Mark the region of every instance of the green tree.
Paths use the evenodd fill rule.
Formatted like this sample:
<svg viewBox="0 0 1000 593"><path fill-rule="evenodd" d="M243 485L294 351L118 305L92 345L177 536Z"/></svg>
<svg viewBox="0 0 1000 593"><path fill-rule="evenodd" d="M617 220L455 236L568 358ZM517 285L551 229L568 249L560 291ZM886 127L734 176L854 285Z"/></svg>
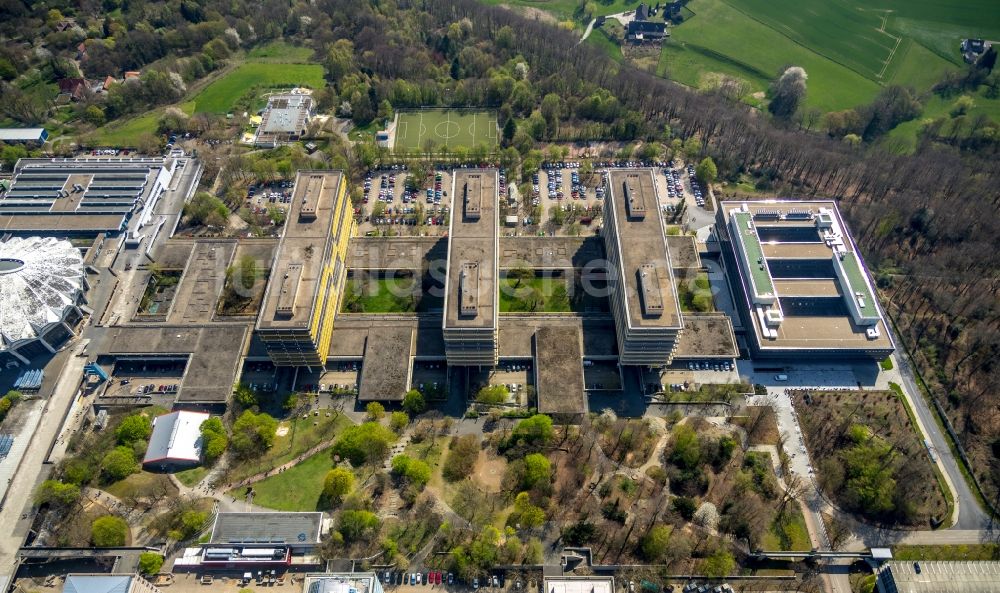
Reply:
<svg viewBox="0 0 1000 593"><path fill-rule="evenodd" d="M522 420L517 424L512 432L511 439L512 443L516 443L521 442L531 446L540 447L548 445L554 439L554 431L551 417L541 414L536 414L526 419Z"/></svg>
<svg viewBox="0 0 1000 593"><path fill-rule="evenodd" d="M127 446L118 446L106 454L103 458L101 464L102 472L106 479L110 481L119 481L140 470L140 467L133 449Z"/></svg>
<svg viewBox="0 0 1000 593"><path fill-rule="evenodd" d="M90 105L84 110L83 117L88 123L90 123L96 127L104 124L106 120L105 111L96 105Z"/></svg>
<svg viewBox="0 0 1000 593"><path fill-rule="evenodd" d="M96 547L117 547L124 546L127 542L129 531L128 525L122 518L115 516L108 515L97 518L92 524L91 531L91 542Z"/></svg>
<svg viewBox="0 0 1000 593"><path fill-rule="evenodd" d="M422 393L416 389L412 389L405 394L402 404L404 410L412 416L418 415L419 414L426 410L426 402Z"/></svg>
<svg viewBox="0 0 1000 593"><path fill-rule="evenodd" d="M452 482L462 480L471 475L480 452L480 440L478 436L473 434L467 434L455 439L452 444L445 459L442 474L445 480Z"/></svg>
<svg viewBox="0 0 1000 593"><path fill-rule="evenodd" d="M505 403L509 395L508 387L502 385L487 385L480 389L476 396L476 402L484 404L495 405Z"/></svg>
<svg viewBox="0 0 1000 593"><path fill-rule="evenodd" d="M521 487L527 491L539 484L547 484L551 479L551 466L549 460L543 455L539 453L532 453L524 457L524 472L521 481Z"/></svg>
<svg viewBox="0 0 1000 593"><path fill-rule="evenodd" d="M148 440L152 432L152 422L149 417L143 414L135 414L125 417L118 426L115 432L118 443L122 445L129 445L136 441L143 441Z"/></svg>
<svg viewBox="0 0 1000 593"><path fill-rule="evenodd" d="M720 578L731 575L736 565L735 560L730 552L724 547L720 546L715 552L704 560L702 566L702 571L706 576L714 578Z"/></svg>
<svg viewBox="0 0 1000 593"><path fill-rule="evenodd" d="M257 395L250 387L244 383L239 383L234 391L234 401L242 407L245 408L251 408L259 404Z"/></svg>
<svg viewBox="0 0 1000 593"><path fill-rule="evenodd" d="M263 412L256 414L249 410L245 410L237 419L233 425L231 444L234 451L238 454L245 457L262 454L272 446L275 438L278 425L277 420Z"/></svg>
<svg viewBox="0 0 1000 593"><path fill-rule="evenodd" d="M650 562L657 562L663 559L668 549L671 532L671 528L665 525L658 524L653 526L640 541L640 549L644 558Z"/></svg>
<svg viewBox="0 0 1000 593"><path fill-rule="evenodd" d="M43 505L47 504L62 507L67 507L72 505L78 501L81 493L80 489L77 485L56 480L46 480L41 484L36 492L34 499L37 505Z"/></svg>
<svg viewBox="0 0 1000 593"><path fill-rule="evenodd" d="M673 429L674 437L673 449L670 454L670 460L676 465L685 469L691 469L700 464L701 458L700 442L693 428L686 424L679 424Z"/></svg>
<svg viewBox="0 0 1000 593"><path fill-rule="evenodd" d="M395 439L395 434L381 424L373 422L366 422L362 424L349 427L342 432L331 449L332 454L341 459L347 459L353 466L358 466L368 463L378 463L388 454L389 446Z"/></svg>
<svg viewBox="0 0 1000 593"><path fill-rule="evenodd" d="M378 421L385 417L385 409L383 405L377 402L369 402L366 406L366 413L368 421Z"/></svg>
<svg viewBox="0 0 1000 593"><path fill-rule="evenodd" d="M700 183L707 185L714 182L718 173L716 165L711 157L706 157L696 166L696 176Z"/></svg>
<svg viewBox="0 0 1000 593"><path fill-rule="evenodd" d="M407 483L417 488L417 490L422 490L431 477L431 470L428 464L421 460L412 458L406 455L401 454L393 457L391 466L394 474L406 480Z"/></svg>
<svg viewBox="0 0 1000 593"><path fill-rule="evenodd" d="M228 445L228 438L223 425L220 419L215 416L206 420L201 424L200 429L202 437L202 453L204 461L210 464L217 460L225 450Z"/></svg>
<svg viewBox="0 0 1000 593"><path fill-rule="evenodd" d="M513 117L509 117L504 124L502 131L502 139L505 146L511 143L511 142L515 136L517 130L517 126Z"/></svg>
<svg viewBox="0 0 1000 593"><path fill-rule="evenodd" d="M399 433L409 424L409 417L406 412L398 411L391 412L389 425L394 432Z"/></svg>
<svg viewBox="0 0 1000 593"><path fill-rule="evenodd" d="M546 517L544 509L531 503L527 492L521 492L515 497L514 506L514 510L508 521L508 525L517 525L524 529L531 529L540 527L544 524Z"/></svg>
<svg viewBox="0 0 1000 593"><path fill-rule="evenodd" d="M217 227L224 227L227 223L230 212L226 204L216 197L206 192L198 192L184 207L184 214L192 225L198 226L203 225Z"/></svg>
<svg viewBox="0 0 1000 593"><path fill-rule="evenodd" d="M150 575L158 573L164 562L163 556L154 552L143 552L139 558L139 572L143 574Z"/></svg>
<svg viewBox="0 0 1000 593"><path fill-rule="evenodd" d="M342 500L353 488L354 484L354 476L352 472L346 468L338 467L329 471L326 475L324 482L323 495L332 502L337 503Z"/></svg>

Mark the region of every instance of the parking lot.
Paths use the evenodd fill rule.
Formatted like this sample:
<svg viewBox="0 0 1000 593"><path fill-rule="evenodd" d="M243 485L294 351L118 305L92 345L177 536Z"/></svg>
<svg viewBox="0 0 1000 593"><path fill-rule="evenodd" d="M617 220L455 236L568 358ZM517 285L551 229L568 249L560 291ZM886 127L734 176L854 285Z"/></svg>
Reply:
<svg viewBox="0 0 1000 593"><path fill-rule="evenodd" d="M451 191L452 175L448 170L436 170L425 179L417 180L405 169L398 168L389 170L369 172L364 182L362 203L355 213L359 220L359 233L364 236L387 234L407 236L440 236L446 234L452 203Z"/></svg>

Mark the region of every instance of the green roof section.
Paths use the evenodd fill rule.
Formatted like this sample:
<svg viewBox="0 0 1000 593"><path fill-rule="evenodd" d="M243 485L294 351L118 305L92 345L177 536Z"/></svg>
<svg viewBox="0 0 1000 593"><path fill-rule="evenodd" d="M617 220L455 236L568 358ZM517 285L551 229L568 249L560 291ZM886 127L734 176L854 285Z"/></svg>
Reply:
<svg viewBox="0 0 1000 593"><path fill-rule="evenodd" d="M756 296L766 296L775 294L773 282L768 270L760 241L755 229L752 224L752 214L748 212L737 211L732 213L732 217L736 220L739 242L745 254L747 267L751 273L751 279Z"/></svg>
<svg viewBox="0 0 1000 593"><path fill-rule="evenodd" d="M875 318L879 317L875 301L865 277L865 272L860 261L855 252L848 251L834 256L839 260L844 271L844 275L849 285L846 289L850 292L849 298L854 298L855 293L860 293L864 300L865 306L863 311L864 317Z"/></svg>

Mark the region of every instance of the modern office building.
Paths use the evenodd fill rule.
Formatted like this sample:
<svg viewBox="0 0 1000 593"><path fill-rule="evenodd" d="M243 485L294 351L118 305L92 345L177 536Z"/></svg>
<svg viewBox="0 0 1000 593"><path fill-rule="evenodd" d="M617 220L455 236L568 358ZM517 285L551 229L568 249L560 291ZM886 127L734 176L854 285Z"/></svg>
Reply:
<svg viewBox="0 0 1000 593"><path fill-rule="evenodd" d="M755 357L811 356L884 358L892 353L894 346L864 263L834 201L772 201L757 202L723 202L717 213L717 230L733 288L744 323L746 345Z"/></svg>
<svg viewBox="0 0 1000 593"><path fill-rule="evenodd" d="M615 321L620 363L624 365L642 365L657 366L670 364L683 323L665 236L665 229L659 207L652 170L614 170L610 172L610 190L604 204L604 239L609 263L608 284L612 311Z"/></svg>
<svg viewBox="0 0 1000 593"><path fill-rule="evenodd" d="M256 325L256 331L273 363L278 366L323 367L330 345L334 319L341 303L347 274L345 264L348 243L354 228L354 217L343 174L336 171L305 171L298 171L284 233L272 261L271 276Z"/></svg>
<svg viewBox="0 0 1000 593"><path fill-rule="evenodd" d="M259 147L270 148L296 141L305 134L309 122L313 114L313 101L311 95L298 93L281 93L270 97L254 137L254 144Z"/></svg>
<svg viewBox="0 0 1000 593"><path fill-rule="evenodd" d="M78 159L22 159L16 164L11 189L0 195L0 233L53 235L63 237L75 235L95 235L101 232L117 232L125 229L133 218L137 218L140 227L150 220L157 201L170 184L175 168L174 159L150 158L128 158L96 159L82 158Z"/></svg>
<svg viewBox="0 0 1000 593"><path fill-rule="evenodd" d="M498 292L498 171L494 169L463 169L455 172L452 189L453 207L449 231L444 307L443 334L448 365L465 366L494 366L497 360L498 352L497 332Z"/></svg>

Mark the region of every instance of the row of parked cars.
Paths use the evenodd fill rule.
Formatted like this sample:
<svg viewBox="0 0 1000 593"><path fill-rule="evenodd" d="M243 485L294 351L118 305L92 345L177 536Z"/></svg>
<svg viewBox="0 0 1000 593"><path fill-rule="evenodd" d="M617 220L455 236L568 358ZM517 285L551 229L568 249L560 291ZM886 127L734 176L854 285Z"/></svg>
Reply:
<svg viewBox="0 0 1000 593"><path fill-rule="evenodd" d="M733 367L732 363L728 361L718 362L708 362L702 361L700 362L697 361L693 362L689 362L688 365L689 370L703 370L726 371L730 371Z"/></svg>

